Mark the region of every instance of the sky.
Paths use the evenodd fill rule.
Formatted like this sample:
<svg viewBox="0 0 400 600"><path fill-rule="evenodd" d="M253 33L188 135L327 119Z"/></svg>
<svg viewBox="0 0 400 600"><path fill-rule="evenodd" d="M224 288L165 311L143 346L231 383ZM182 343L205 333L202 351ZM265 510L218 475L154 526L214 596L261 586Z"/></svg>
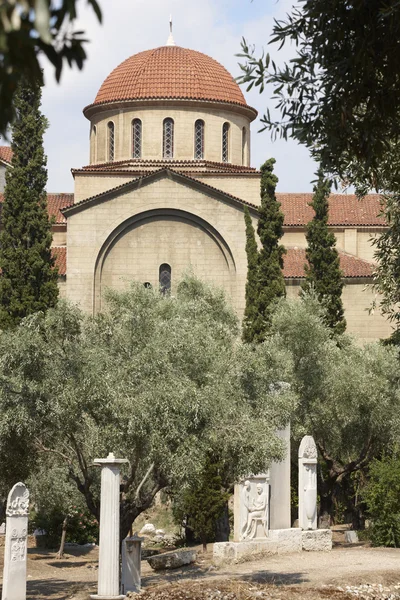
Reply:
<svg viewBox="0 0 400 600"><path fill-rule="evenodd" d="M83 29L89 42L86 47L88 57L82 71L65 67L60 84L55 83L52 67L43 61L45 76L42 109L51 124L45 135L45 149L48 156L49 179L47 188L49 192L73 192L72 168L79 168L89 163L89 121L82 115L82 109L93 101L100 86L109 73L120 63L133 54L165 44L169 33L169 15L173 17L173 34L177 45L197 50L211 56L225 66L235 78L240 74L236 55L240 50L240 41L243 36L260 50L267 45L273 24L273 20L283 18L292 6L292 0L99 0L103 13L103 25L99 24L92 11L84 0L80 0L78 18L74 29ZM279 178L277 192L311 192L316 166L310 158L307 150L293 141L279 140L272 142L269 132L259 133L260 124L258 119L252 123L251 165L257 167L272 155L277 160L275 171ZM261 116L265 111L267 106L274 107L267 92L261 95L256 91L245 93L247 103L256 108ZM278 55L274 49L273 58L279 63L291 56L294 50L285 47Z"/></svg>

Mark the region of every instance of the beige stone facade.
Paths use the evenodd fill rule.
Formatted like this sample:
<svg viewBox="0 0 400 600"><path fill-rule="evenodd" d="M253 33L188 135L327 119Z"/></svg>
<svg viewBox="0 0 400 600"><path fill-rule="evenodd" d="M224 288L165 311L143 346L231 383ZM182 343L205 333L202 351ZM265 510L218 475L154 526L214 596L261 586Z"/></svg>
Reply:
<svg viewBox="0 0 400 600"><path fill-rule="evenodd" d="M61 295L78 304L86 311L95 313L103 308L104 290L108 287L123 289L132 279L158 288L161 266L170 268L172 293L184 272L191 270L203 279L223 287L239 316L244 314L247 269L243 207L248 204L256 228L258 215L260 172L250 166L250 124L257 114L241 100L225 98L214 100L200 90L198 97L182 94L177 97L136 97L134 88L130 97L113 97L107 79L100 90L106 89L107 101L97 101L83 111L90 122L90 164L73 170L75 189L73 204L59 205L60 215L54 233L54 245L63 250L67 269L60 282ZM370 288L373 258L371 238L379 234L384 226L377 221L354 222L353 214L332 224L343 259L345 282L343 297L349 332L364 340L372 340L390 335L390 326L378 312L368 314L374 295ZM306 219L303 208L286 221L283 242L288 250L285 272L289 298L298 295L304 261ZM172 155L165 156L164 126L166 118L173 121ZM196 123L200 119L203 124L202 153L196 155ZM140 119L140 151L135 156L133 122ZM229 136L224 140L224 128L228 126ZM174 68L174 53L169 59ZM116 94L119 88L113 78Z"/></svg>

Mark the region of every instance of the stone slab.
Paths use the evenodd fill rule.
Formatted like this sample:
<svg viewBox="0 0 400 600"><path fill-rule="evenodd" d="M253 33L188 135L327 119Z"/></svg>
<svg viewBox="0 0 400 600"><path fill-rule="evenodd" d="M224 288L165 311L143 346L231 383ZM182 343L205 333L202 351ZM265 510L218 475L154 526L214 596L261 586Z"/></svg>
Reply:
<svg viewBox="0 0 400 600"><path fill-rule="evenodd" d="M357 532L355 531L349 530L351 531L345 531L344 536L344 541L347 543L358 543L359 541Z"/></svg>
<svg viewBox="0 0 400 600"><path fill-rule="evenodd" d="M270 540L277 542L278 546L278 554L281 554L297 552L301 552L302 548L302 533L301 529L297 528L291 528L289 529L284 529L270 530L269 535Z"/></svg>
<svg viewBox="0 0 400 600"><path fill-rule="evenodd" d="M226 564L234 564L253 560L270 555L278 554L278 542L267 539L260 541L234 542L224 542L214 543L213 548L213 563L218 566Z"/></svg>
<svg viewBox="0 0 400 600"><path fill-rule="evenodd" d="M302 531L302 549L305 551L332 551L332 531L329 529L320 529L318 530L314 530Z"/></svg>
<svg viewBox="0 0 400 600"><path fill-rule="evenodd" d="M157 570L178 568L192 563L196 561L197 554L195 550L179 550L162 553L158 555L147 558L147 562L148 562L152 569Z"/></svg>

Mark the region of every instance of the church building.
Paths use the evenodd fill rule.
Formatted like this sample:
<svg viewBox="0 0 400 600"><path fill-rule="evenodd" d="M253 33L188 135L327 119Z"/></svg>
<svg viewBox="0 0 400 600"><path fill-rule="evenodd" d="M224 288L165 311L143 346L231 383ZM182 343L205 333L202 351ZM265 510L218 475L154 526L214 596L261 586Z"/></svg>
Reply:
<svg viewBox="0 0 400 600"><path fill-rule="evenodd" d="M102 310L103 292L109 286L122 290L131 279L172 292L183 273L190 268L202 279L223 287L240 317L244 312L247 268L243 206L248 206L256 228L260 201L260 172L251 165L251 124L258 114L247 102L240 88L228 71L214 59L199 52L176 46L171 35L165 46L135 54L114 69L101 85L96 97L82 111L90 124L90 159L88 165L73 168L74 194L48 194L49 215L53 216L54 251L59 269L61 295L92 313ZM330 225L336 236L345 282L343 297L349 332L367 341L389 336L391 327L379 312L368 314L374 295L371 289L373 266L373 248L370 240L384 229L378 195L369 195L360 203L354 195L332 195L330 201ZM284 272L289 296L297 296L304 273L306 239L304 228L314 213L309 205L312 194L278 194L285 217L283 244L287 247ZM4 177L3 171L10 161L9 148L0 148L0 186Z"/></svg>

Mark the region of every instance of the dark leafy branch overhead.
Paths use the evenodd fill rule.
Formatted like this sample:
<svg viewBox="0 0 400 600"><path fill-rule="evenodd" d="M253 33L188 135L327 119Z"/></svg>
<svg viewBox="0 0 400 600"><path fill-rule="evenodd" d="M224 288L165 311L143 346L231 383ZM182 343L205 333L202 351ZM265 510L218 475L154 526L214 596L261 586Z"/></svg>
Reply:
<svg viewBox="0 0 400 600"><path fill-rule="evenodd" d="M278 114L267 109L261 120L264 129L271 131L273 137L293 138L310 149L312 156L321 163L324 171L353 182L365 179L370 187L384 188L382 177L382 158L391 156L399 143L400 125L400 2L393 0L300 0L298 7L294 7L284 20L275 21L269 44L279 48L291 42L293 49L293 57L282 66L277 66L268 53L257 56L256 50L243 39L241 56L246 61L240 65L242 72L239 82L247 85L247 90L257 86L262 93L266 86L272 86L272 97Z"/></svg>
<svg viewBox="0 0 400 600"><path fill-rule="evenodd" d="M77 66L81 70L87 56L84 47L86 40L84 31L74 30L74 22L77 18L78 0L63 0L59 2L52 0L11 0L0 3L0 134L6 135L7 126L14 119L13 97L18 84L22 78L43 85L43 75L39 61L39 54L44 55L54 67L56 81L60 81L63 66L66 62L69 67ZM101 20L101 10L97 0L87 0L100 22Z"/></svg>

